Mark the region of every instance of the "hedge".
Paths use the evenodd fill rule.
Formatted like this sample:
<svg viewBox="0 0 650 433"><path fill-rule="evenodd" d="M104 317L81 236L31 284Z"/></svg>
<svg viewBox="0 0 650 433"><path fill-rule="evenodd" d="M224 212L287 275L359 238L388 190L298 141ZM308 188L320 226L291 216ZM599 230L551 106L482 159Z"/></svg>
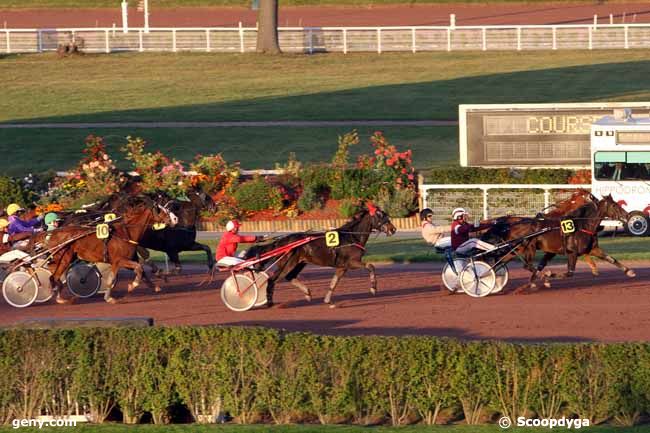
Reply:
<svg viewBox="0 0 650 433"><path fill-rule="evenodd" d="M566 169L513 169L507 168L489 169L474 167L437 167L431 169L426 176L426 183L445 184L564 184L568 183L570 177L576 173L572 170Z"/></svg>
<svg viewBox="0 0 650 433"><path fill-rule="evenodd" d="M601 344L565 343L545 344L516 344L500 342L467 342L429 337L339 337L285 332L258 328L180 327L135 329L13 330L0 331L0 421L7 423L16 418L33 418L41 414L73 414L76 404L90 412L96 422L121 418L126 423L139 423L145 418L161 424L180 420L173 414L189 411L195 420L204 422L226 414L236 423L270 422L280 424L299 422L374 424L433 423L464 420L469 424L491 422L503 415L548 418L569 417L585 419L591 423L610 422L633 425L650 412L650 343Z"/></svg>

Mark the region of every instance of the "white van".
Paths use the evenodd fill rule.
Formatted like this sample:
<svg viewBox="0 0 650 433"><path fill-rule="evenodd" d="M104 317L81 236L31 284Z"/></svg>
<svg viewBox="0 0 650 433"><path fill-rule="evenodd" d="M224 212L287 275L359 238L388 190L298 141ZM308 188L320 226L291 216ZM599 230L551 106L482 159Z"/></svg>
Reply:
<svg viewBox="0 0 650 433"><path fill-rule="evenodd" d="M632 118L630 109L626 109L615 116L606 116L591 125L591 147L592 193L597 197L601 198L606 195L611 194L615 201L619 202L630 215L626 225L626 230L630 233L637 236L644 236L650 233L650 118Z"/></svg>

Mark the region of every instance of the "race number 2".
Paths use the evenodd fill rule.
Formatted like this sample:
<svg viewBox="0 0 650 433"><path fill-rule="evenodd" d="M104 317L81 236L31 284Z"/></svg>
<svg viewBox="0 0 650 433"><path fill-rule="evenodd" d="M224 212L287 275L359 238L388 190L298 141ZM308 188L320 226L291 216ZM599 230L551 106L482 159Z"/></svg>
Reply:
<svg viewBox="0 0 650 433"><path fill-rule="evenodd" d="M327 246L330 247L335 247L339 246L340 241L339 240L339 233L336 231L329 231L325 233L325 241Z"/></svg>
<svg viewBox="0 0 650 433"><path fill-rule="evenodd" d="M573 220L564 220L560 222L561 226L561 229L563 234L569 234L575 232L575 226Z"/></svg>
<svg viewBox="0 0 650 433"><path fill-rule="evenodd" d="M107 239L109 236L109 225L107 224L100 224L96 226L96 237L99 239Z"/></svg>

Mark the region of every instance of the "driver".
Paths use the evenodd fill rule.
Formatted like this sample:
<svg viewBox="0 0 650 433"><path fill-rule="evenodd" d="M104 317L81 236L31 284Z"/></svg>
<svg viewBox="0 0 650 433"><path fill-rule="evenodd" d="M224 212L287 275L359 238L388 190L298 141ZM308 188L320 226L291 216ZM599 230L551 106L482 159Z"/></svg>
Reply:
<svg viewBox="0 0 650 433"><path fill-rule="evenodd" d="M216 251L215 256L218 266L225 267L233 266L243 262L245 260L234 256L239 243L253 243L263 239L263 236L247 236L238 234L241 224L236 220L231 220L226 225L226 231L221 238Z"/></svg>
<svg viewBox="0 0 650 433"><path fill-rule="evenodd" d="M467 222L466 219L469 214L464 208L457 208L452 211L451 240L452 248L456 253L463 254L468 254L474 249L486 251L494 248L494 245L476 238L470 238L470 233L492 227L492 223L482 224L476 226Z"/></svg>
<svg viewBox="0 0 650 433"><path fill-rule="evenodd" d="M32 233L35 231L35 227L39 226L44 216L40 216L26 221L21 218L24 216L25 209L16 203L12 203L7 207L8 221L9 221L8 232L10 235L14 235L18 233Z"/></svg>
<svg viewBox="0 0 650 433"><path fill-rule="evenodd" d="M10 224L8 220L4 218L0 218L0 255L1 255L13 249L13 245L15 242L22 241L32 236L29 232L18 233L14 235L10 235L8 229Z"/></svg>
<svg viewBox="0 0 650 433"><path fill-rule="evenodd" d="M441 234L436 228L432 221L434 216L433 211L429 208L425 208L420 212L421 226L421 234L425 241L429 244L435 245L438 240L441 236Z"/></svg>

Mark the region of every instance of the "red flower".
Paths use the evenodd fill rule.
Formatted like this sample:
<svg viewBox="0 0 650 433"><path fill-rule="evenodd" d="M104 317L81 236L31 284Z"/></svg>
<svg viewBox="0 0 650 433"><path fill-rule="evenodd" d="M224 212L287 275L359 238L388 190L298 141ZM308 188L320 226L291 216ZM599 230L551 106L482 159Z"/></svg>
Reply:
<svg viewBox="0 0 650 433"><path fill-rule="evenodd" d="M406 177L408 177L408 179L412 181L413 179L414 181L414 176L411 174L410 174Z"/></svg>
<svg viewBox="0 0 650 433"><path fill-rule="evenodd" d="M401 172L402 174L406 174L407 173L407 169L406 168L402 168Z"/></svg>

